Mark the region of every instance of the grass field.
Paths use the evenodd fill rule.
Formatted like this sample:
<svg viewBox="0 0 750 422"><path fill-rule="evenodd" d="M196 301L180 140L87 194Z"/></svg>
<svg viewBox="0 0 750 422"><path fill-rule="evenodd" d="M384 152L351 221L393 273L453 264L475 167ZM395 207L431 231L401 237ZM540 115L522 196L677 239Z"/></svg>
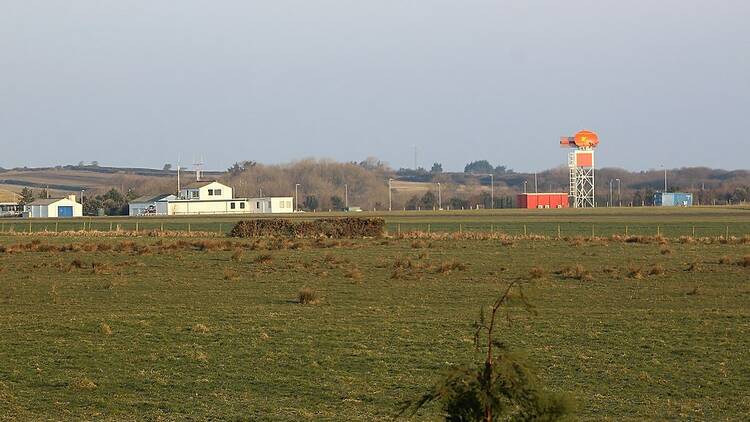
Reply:
<svg viewBox="0 0 750 422"><path fill-rule="evenodd" d="M609 236L613 234L653 235L661 234L669 237L690 236L700 237L726 235L728 230L730 236L742 236L750 233L750 209L740 207L646 208L602 208L582 210L571 209L557 210L524 210L514 209L463 211L414 212L362 212L354 216L385 217L389 233L413 231L449 232L470 231L497 231L513 235L534 234L557 236L558 228L562 236L591 236L593 230L595 235ZM31 232L83 230L113 231L119 229L128 231L139 230L203 231L221 233L227 233L238 220L245 218L266 218L270 216L246 215L224 216L119 217L88 217L73 219L0 219L0 234L10 232ZM282 216L286 218L311 218L337 216L353 216L351 213L326 213L304 213Z"/></svg>
<svg viewBox="0 0 750 422"><path fill-rule="evenodd" d="M538 312L532 316L517 309L515 324L503 327L502 339L527 355L550 390L568 392L577 399L579 420L745 420L750 411L750 241L746 238L731 240L651 239L633 243L609 238L531 239L444 240L376 239L348 241L278 240L236 240L188 238L132 238L73 236L6 236L0 238L0 420L381 420L390 418L401 401L423 393L449 366L478 358L473 349L471 323L509 280L524 279L525 291ZM565 224L616 228L626 223L689 230L693 225L712 227L719 236L728 224L738 237L749 222L747 210L708 210L631 214L597 211L593 214L477 213L454 217L402 214L388 218L389 229L398 224L492 225L502 223L551 228ZM297 293L304 287L315 289L320 303L298 304ZM438 408L427 408L416 420L439 420ZM194 218L190 224L216 225L216 221Z"/></svg>

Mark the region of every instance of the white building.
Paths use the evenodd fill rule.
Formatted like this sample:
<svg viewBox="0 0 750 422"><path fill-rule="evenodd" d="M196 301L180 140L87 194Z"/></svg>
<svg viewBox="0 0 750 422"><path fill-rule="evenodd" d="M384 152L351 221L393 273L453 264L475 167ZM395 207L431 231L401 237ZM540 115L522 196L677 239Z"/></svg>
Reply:
<svg viewBox="0 0 750 422"><path fill-rule="evenodd" d="M24 207L18 204L21 199L21 196L13 192L1 189L0 190L0 216L13 216L20 215L22 212Z"/></svg>
<svg viewBox="0 0 750 422"><path fill-rule="evenodd" d="M168 202L177 198L174 194L160 194L158 195L153 195L143 196L130 201L129 206L129 216L148 215L167 215L168 209Z"/></svg>
<svg viewBox="0 0 750 422"><path fill-rule="evenodd" d="M25 206L24 214L32 218L49 218L82 217L82 205L76 201L76 195L71 195L66 198L38 199Z"/></svg>
<svg viewBox="0 0 750 422"><path fill-rule="evenodd" d="M232 187L213 181L204 182L195 182L181 189L177 196L167 194L142 197L131 202L129 215L205 215L228 214L265 213L293 213L293 197L234 198Z"/></svg>

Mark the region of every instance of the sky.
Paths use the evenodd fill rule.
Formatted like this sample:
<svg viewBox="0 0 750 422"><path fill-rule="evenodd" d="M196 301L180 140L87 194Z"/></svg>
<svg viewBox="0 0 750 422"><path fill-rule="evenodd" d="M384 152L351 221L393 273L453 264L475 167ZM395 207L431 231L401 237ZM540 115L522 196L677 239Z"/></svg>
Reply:
<svg viewBox="0 0 750 422"><path fill-rule="evenodd" d="M701 166L748 170L750 104L750 2L746 0L544 0L313 0L179 0L3 0L0 7L0 167L41 166L97 161L102 165L158 167L181 160L183 167L202 157L207 169L223 169L242 159L274 164L313 157L355 162L372 155L396 167L413 167L415 147L418 165L428 168L436 161L447 171L461 171L467 162L483 159L521 171L535 171L566 164L566 151L559 148L559 137L587 128L601 135L596 166L636 170L666 167Z"/></svg>

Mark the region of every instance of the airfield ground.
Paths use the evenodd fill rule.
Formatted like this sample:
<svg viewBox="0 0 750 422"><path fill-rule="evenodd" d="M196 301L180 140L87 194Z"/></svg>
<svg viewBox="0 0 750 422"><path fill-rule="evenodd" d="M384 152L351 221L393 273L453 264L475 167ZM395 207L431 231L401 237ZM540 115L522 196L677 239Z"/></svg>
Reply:
<svg viewBox="0 0 750 422"><path fill-rule="evenodd" d="M394 414L399 402L423 394L445 368L475 359L471 325L509 280L522 280L537 315L513 308L514 324L503 327L501 339L527 355L550 390L569 392L578 402L577 420L743 420L750 408L750 209L698 208L692 209L551 210L456 213L399 213L386 217L391 238L353 240L257 240L216 237L238 219L198 217L138 219L139 229L206 230L214 237L99 236L95 233L51 235L53 220L32 222L35 233L46 224L48 233L21 234L28 220L4 220L0 245L0 420L203 420L207 419L288 420L383 420ZM136 219L97 218L60 223L107 231L110 224L132 231ZM316 290L318 304L298 304L298 292L305 287ZM438 420L438 408L424 410L417 419ZM433 234L416 240L407 231L428 229ZM627 240L622 235L627 225L629 234L651 236ZM497 234L521 235L525 224L528 236L514 239ZM471 234L494 231L493 235L471 239ZM433 232L454 231L453 237Z"/></svg>

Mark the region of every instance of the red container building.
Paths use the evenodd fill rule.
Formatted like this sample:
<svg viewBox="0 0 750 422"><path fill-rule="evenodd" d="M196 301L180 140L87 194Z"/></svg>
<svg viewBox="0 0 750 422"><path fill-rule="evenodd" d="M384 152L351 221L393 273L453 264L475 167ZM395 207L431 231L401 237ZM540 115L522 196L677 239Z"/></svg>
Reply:
<svg viewBox="0 0 750 422"><path fill-rule="evenodd" d="M569 208L569 194L564 192L562 193L525 193L517 195L517 207L520 208L532 209L541 208Z"/></svg>

